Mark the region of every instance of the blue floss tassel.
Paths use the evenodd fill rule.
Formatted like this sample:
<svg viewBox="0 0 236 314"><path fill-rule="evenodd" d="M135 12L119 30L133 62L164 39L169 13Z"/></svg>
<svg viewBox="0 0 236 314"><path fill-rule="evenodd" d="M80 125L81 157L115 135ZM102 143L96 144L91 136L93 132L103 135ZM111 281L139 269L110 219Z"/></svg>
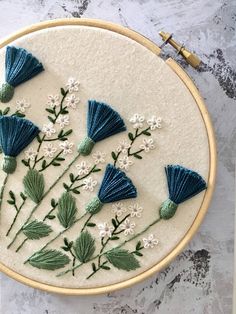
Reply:
<svg viewBox="0 0 236 314"><path fill-rule="evenodd" d="M191 170L186 168L179 165L168 165L165 169L167 179L169 194L169 198L161 205L160 210L160 217L163 219L169 219L174 216L176 211L179 204L193 197L199 193L207 188L205 180L197 173Z"/></svg>
<svg viewBox="0 0 236 314"><path fill-rule="evenodd" d="M17 162L16 163L16 158L26 146L28 146L37 135L40 131L38 127L36 126L30 121L26 119L13 116L0 116L0 145L3 152L5 156L3 161L2 168L6 173L12 173L15 171Z"/></svg>
<svg viewBox="0 0 236 314"><path fill-rule="evenodd" d="M27 81L43 71L44 69L42 64L33 55L22 48L18 48L10 46L7 46L6 52L5 63L5 82L2 86L0 90L0 101L4 103L9 102L12 98L14 94L14 88L22 83Z"/></svg>
<svg viewBox="0 0 236 314"><path fill-rule="evenodd" d="M114 165L108 164L105 172L103 180L100 187L98 195L86 206L86 211L90 213L94 214L98 213L101 209L104 203L108 203L118 201L120 200L133 198L137 197L137 191L132 181L128 178L124 172L118 169Z"/></svg>
<svg viewBox="0 0 236 314"><path fill-rule="evenodd" d="M114 110L108 105L104 103L98 102L95 100L89 100L88 103L87 126L87 137L78 145L78 150L81 154L85 156L90 154L92 150L95 143L100 141L111 136L126 130L126 128L123 120L120 116L119 113Z"/></svg>

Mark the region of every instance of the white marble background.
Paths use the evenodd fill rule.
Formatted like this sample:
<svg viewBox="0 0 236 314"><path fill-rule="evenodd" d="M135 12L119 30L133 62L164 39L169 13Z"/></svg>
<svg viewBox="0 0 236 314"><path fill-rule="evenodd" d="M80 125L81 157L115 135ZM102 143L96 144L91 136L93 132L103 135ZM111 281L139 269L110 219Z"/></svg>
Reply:
<svg viewBox="0 0 236 314"><path fill-rule="evenodd" d="M84 17L105 19L131 28L143 34L158 44L162 43L158 35L158 31L162 30L174 32L177 39L184 42L186 46L196 51L203 61L201 68L197 71L188 66L179 57L178 59L195 82L204 98L212 117L216 132L219 158L217 184L214 198L207 215L199 231L186 249L167 269L144 282L131 288L107 295L92 297L66 297L49 294L29 288L10 279L0 274L0 313L9 314L65 314L90 314L94 313L133 314L173 313L178 314L226 314L231 313L232 309L234 214L234 158L236 150L236 61L235 57L236 39L236 4L234 0L114 0L0 0L0 39L20 28L36 22L62 17ZM175 52L170 48L165 48L163 57L170 55L175 58Z"/></svg>

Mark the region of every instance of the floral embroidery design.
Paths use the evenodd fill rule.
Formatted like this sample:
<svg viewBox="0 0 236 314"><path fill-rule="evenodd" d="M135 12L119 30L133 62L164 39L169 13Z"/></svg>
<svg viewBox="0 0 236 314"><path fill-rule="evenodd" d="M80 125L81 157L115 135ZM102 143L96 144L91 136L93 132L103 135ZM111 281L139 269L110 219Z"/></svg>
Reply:
<svg viewBox="0 0 236 314"><path fill-rule="evenodd" d="M134 234L135 223L130 221L127 217L124 222L121 224L121 228L124 229L124 233L126 236L129 235Z"/></svg>
<svg viewBox="0 0 236 314"><path fill-rule="evenodd" d="M57 150L57 148L52 145L54 144L49 143L43 148L44 152L44 156L47 157L53 158L54 156L54 154Z"/></svg>
<svg viewBox="0 0 236 314"><path fill-rule="evenodd" d="M28 102L27 103L25 99L21 99L23 100L17 100L16 103L16 110L21 113L25 113L26 109L30 107L30 104Z"/></svg>
<svg viewBox="0 0 236 314"><path fill-rule="evenodd" d="M66 85L69 91L69 93L76 92L79 90L79 82L77 81L73 78L69 78L69 79Z"/></svg>
<svg viewBox="0 0 236 314"><path fill-rule="evenodd" d="M106 154L102 152L98 151L97 151L91 156L94 158L95 162L95 164L103 163L105 162L105 158Z"/></svg>
<svg viewBox="0 0 236 314"><path fill-rule="evenodd" d="M112 232L114 229L114 227L112 226L110 226L106 223L100 223L101 224L98 224L99 233L100 237L103 237L101 238L108 236L106 237L111 237Z"/></svg>
<svg viewBox="0 0 236 314"><path fill-rule="evenodd" d="M63 150L63 154L65 155L73 153L72 152L72 148L74 145L74 143L70 142L67 140L62 142L59 144L59 145L62 150Z"/></svg>
<svg viewBox="0 0 236 314"><path fill-rule="evenodd" d="M158 245L159 241L156 239L155 239L153 234L150 234L147 238L143 238L143 242L144 246L145 249L150 248L154 248L154 246Z"/></svg>
<svg viewBox="0 0 236 314"><path fill-rule="evenodd" d="M130 206L129 207L129 208L131 212L131 217L135 217L140 218L142 214L143 208L136 203L137 204L134 204Z"/></svg>
<svg viewBox="0 0 236 314"><path fill-rule="evenodd" d="M84 190L88 190L92 192L93 191L95 186L97 185L97 181L92 179L91 177L84 179L83 182L84 186L83 187Z"/></svg>
<svg viewBox="0 0 236 314"><path fill-rule="evenodd" d="M78 169L78 174L81 175L87 175L89 173L90 165L86 165L88 164L84 161L83 160L80 164L76 165L77 171Z"/></svg>

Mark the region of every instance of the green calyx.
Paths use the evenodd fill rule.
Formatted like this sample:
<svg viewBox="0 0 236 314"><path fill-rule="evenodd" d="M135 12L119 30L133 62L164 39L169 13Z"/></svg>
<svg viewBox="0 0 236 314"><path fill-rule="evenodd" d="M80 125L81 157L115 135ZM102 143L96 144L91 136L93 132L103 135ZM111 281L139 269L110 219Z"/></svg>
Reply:
<svg viewBox="0 0 236 314"><path fill-rule="evenodd" d="M167 200L163 202L159 210L161 220L162 219L167 220L171 218L175 215L178 205L169 199L167 199Z"/></svg>
<svg viewBox="0 0 236 314"><path fill-rule="evenodd" d="M86 136L78 146L78 151L81 155L86 156L90 154L95 144L95 143L91 138L87 137Z"/></svg>
<svg viewBox="0 0 236 314"><path fill-rule="evenodd" d="M97 196L93 198L86 206L86 208L85 208L88 213L92 214L96 214L100 211L103 206L103 204Z"/></svg>
<svg viewBox="0 0 236 314"><path fill-rule="evenodd" d="M14 87L7 83L6 83L2 84L2 85L0 89L0 100L2 103L6 103L10 101L12 98L14 94Z"/></svg>
<svg viewBox="0 0 236 314"><path fill-rule="evenodd" d="M2 164L2 170L8 174L12 174L15 170L17 165L16 157L8 156L4 156L4 158Z"/></svg>

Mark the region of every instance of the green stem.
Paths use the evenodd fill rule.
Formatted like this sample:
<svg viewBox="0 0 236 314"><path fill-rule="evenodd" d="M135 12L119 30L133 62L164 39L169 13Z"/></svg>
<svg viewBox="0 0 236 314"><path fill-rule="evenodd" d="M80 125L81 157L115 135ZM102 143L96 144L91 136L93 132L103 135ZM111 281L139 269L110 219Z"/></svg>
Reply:
<svg viewBox="0 0 236 314"><path fill-rule="evenodd" d="M7 232L6 235L7 236L9 235L14 225L21 210L25 203L26 199L25 198L19 208L15 205L16 211L17 211L12 223Z"/></svg>
<svg viewBox="0 0 236 314"><path fill-rule="evenodd" d="M105 261L101 264L103 265L101 265L86 278L87 279L89 279L90 278L98 272L102 267L108 263L108 261Z"/></svg>
<svg viewBox="0 0 236 314"><path fill-rule="evenodd" d="M6 173L3 183L1 188L0 195L0 211L1 213L2 204L4 193L5 188L9 177L9 174Z"/></svg>
<svg viewBox="0 0 236 314"><path fill-rule="evenodd" d="M141 231L130 238L126 240L116 247L115 248L117 249L122 247L128 243L142 235L147 231L154 225L160 221L161 221L161 218L158 218L155 220L149 225ZM58 277L62 276L68 273L73 271L73 270L77 269L83 265L83 263L81 263L79 264L74 266L74 267L60 273L56 276ZM102 256L106 254L106 253L110 251L109 249L108 251L102 252L100 255L100 253L95 256L88 261L89 262L94 260L100 256Z"/></svg>
<svg viewBox="0 0 236 314"><path fill-rule="evenodd" d="M67 231L78 222L85 217L86 213L84 213L81 217L77 218L74 222L70 227L66 228L60 232L53 238L44 245L41 249L30 256L24 263L25 264L34 256L38 253L43 251L45 249L57 239Z"/></svg>
<svg viewBox="0 0 236 314"><path fill-rule="evenodd" d="M37 153L34 160L34 165L33 163L32 169L34 169L36 165L41 159L42 158L38 159L38 155L42 144L46 136L47 135L43 135L42 139L40 141L37 149Z"/></svg>
<svg viewBox="0 0 236 314"><path fill-rule="evenodd" d="M136 130L135 135L133 139L134 140L131 140L130 146L128 150L128 156L132 156L139 153L143 151L143 149L140 150L133 153L130 152L133 144L136 139L140 136L144 134L142 133L149 131L150 129L150 127L147 128L139 133L138 134L138 129Z"/></svg>
<svg viewBox="0 0 236 314"><path fill-rule="evenodd" d="M52 165L53 162L62 154L63 150L61 150L47 165L43 168L42 168L39 170L37 171L42 172L43 171L51 165Z"/></svg>
<svg viewBox="0 0 236 314"><path fill-rule="evenodd" d="M91 214L85 222L81 230L81 234L82 233L89 222L93 216L95 214Z"/></svg>
<svg viewBox="0 0 236 314"><path fill-rule="evenodd" d="M64 170L61 174L54 182L44 194L41 201L33 208L25 222L17 232L14 237L10 244L9 244L7 248L9 249L13 244L19 235L22 231L25 225L28 223L35 212L40 205L42 201L50 192L60 180L70 168L77 160L79 158L80 154L79 152L75 157Z"/></svg>

